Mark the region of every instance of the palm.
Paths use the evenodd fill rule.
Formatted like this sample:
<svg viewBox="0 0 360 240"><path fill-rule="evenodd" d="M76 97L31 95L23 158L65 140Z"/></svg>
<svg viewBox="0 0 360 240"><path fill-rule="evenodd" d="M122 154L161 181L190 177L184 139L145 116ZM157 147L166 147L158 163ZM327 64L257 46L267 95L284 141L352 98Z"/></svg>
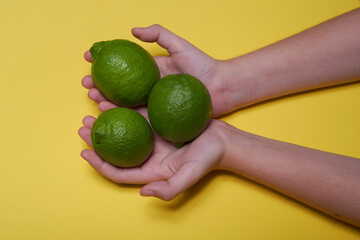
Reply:
<svg viewBox="0 0 360 240"><path fill-rule="evenodd" d="M212 80L214 76L214 70L216 63L216 61L189 43L189 49L185 46L183 46L183 49L179 52L172 53L170 56L154 57L157 63L161 73L161 77L165 76L169 74L178 74L187 73L192 75L202 80L206 84Z"/></svg>

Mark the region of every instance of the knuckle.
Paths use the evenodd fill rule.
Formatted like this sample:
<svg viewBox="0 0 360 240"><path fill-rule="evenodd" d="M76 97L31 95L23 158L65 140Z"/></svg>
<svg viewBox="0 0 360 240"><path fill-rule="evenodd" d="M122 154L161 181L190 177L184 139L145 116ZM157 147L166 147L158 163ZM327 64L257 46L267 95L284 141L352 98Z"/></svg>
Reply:
<svg viewBox="0 0 360 240"><path fill-rule="evenodd" d="M163 28L160 24L153 24L151 27L159 30Z"/></svg>

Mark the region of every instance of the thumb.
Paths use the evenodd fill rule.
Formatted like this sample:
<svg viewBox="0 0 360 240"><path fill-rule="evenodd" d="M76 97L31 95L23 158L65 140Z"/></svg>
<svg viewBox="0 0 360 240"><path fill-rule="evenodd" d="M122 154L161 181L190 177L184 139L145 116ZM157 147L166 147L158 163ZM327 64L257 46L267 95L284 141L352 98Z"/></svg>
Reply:
<svg viewBox="0 0 360 240"><path fill-rule="evenodd" d="M144 28L138 27L132 29L132 34L137 38L143 41L148 42L157 42L157 44L164 48L171 54L181 51L185 50L184 49L193 47L189 42L182 38L176 35L167 29L157 24Z"/></svg>
<svg viewBox="0 0 360 240"><path fill-rule="evenodd" d="M139 193L143 196L154 196L167 201L171 200L194 184L207 172L206 170L202 171L199 168L199 166L193 166L197 163L189 162L181 166L173 176L166 180L160 181L155 181L148 184L143 187Z"/></svg>

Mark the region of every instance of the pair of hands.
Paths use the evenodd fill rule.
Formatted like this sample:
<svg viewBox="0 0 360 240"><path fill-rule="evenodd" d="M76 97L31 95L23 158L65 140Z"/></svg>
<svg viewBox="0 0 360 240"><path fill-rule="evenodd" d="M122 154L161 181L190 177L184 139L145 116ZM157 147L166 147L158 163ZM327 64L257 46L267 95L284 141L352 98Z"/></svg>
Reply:
<svg viewBox="0 0 360 240"><path fill-rule="evenodd" d="M265 138L242 131L214 118L203 133L191 143L177 149L170 143L155 134L155 144L153 152L145 163L140 168L121 169L107 163L90 150L84 150L81 155L101 174L117 183L147 184L140 190L143 196L153 196L166 200L170 200L185 190L207 173L214 169L225 169L242 175L274 189L344 221L360 226L359 198L360 166L358 159L299 146ZM311 89L359 80L359 35L358 26L360 18L360 10L357 9L257 51L226 61L214 60L186 41L160 26L156 25L146 28L133 28L133 35L144 42L156 42L168 51L169 56L155 57L162 77L169 74L188 73L200 79L207 87L211 95L214 117L244 106L276 97ZM107 101L94 86L90 75L83 78L83 86L89 89L89 98L99 103L99 108L103 111L117 106ZM80 136L91 146L90 133L95 117L84 117L84 125L79 131ZM135 109L147 117L147 112L145 107ZM85 52L85 59L91 63L90 52Z"/></svg>
<svg viewBox="0 0 360 240"><path fill-rule="evenodd" d="M219 167L225 151L225 129L229 126L220 120L212 119L207 128L197 139L179 149L175 148L172 143L163 139L155 133L153 152L144 164L136 168L124 169L116 167L103 160L92 150L87 149L82 151L81 155L94 169L107 178L117 183L146 184L140 191L141 196L154 196L164 200L170 200L188 188L210 171ZM226 105L222 91L222 83L220 62L207 55L185 40L159 25L154 25L147 28L132 28L133 35L144 42L155 42L168 51L169 56L154 57L159 68L161 77L171 74L188 73L200 79L207 87L211 96L214 116L220 115L226 111ZM88 94L89 98L99 103L99 110L104 111L118 106L108 101L95 87L91 75L83 77L82 85L89 90ZM88 145L92 147L90 135L95 118L87 115L83 120L84 126L79 129L79 135ZM139 107L135 109L147 118L146 107ZM88 50L84 56L88 62L92 62L91 55Z"/></svg>

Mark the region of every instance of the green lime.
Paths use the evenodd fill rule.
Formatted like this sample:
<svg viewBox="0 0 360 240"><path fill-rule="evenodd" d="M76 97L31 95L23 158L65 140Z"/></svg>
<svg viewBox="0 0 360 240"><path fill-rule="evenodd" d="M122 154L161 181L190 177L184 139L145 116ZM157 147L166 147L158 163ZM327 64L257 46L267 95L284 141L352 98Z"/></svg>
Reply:
<svg viewBox="0 0 360 240"><path fill-rule="evenodd" d="M159 70L153 57L143 48L137 44L127 40L116 39L116 40L98 42L93 45L90 50L93 61L91 71L95 86L109 101L122 106L133 107L146 104L148 99L149 94L153 86L158 80L160 76Z"/></svg>
<svg viewBox="0 0 360 240"><path fill-rule="evenodd" d="M106 161L118 167L133 167L141 165L145 161L152 151L154 139L152 130L146 119L140 114L132 109L119 107L120 108L114 108L103 112L96 120L93 125L91 132L91 138L94 149L97 154Z"/></svg>
<svg viewBox="0 0 360 240"><path fill-rule="evenodd" d="M199 136L206 127L211 117L212 113L211 100L209 92L203 83L193 76L186 74L180 75L168 75L157 82L150 93L148 104L148 113L150 122L153 128L158 134L164 138L174 142L176 147L181 147L182 143L190 141Z"/></svg>

